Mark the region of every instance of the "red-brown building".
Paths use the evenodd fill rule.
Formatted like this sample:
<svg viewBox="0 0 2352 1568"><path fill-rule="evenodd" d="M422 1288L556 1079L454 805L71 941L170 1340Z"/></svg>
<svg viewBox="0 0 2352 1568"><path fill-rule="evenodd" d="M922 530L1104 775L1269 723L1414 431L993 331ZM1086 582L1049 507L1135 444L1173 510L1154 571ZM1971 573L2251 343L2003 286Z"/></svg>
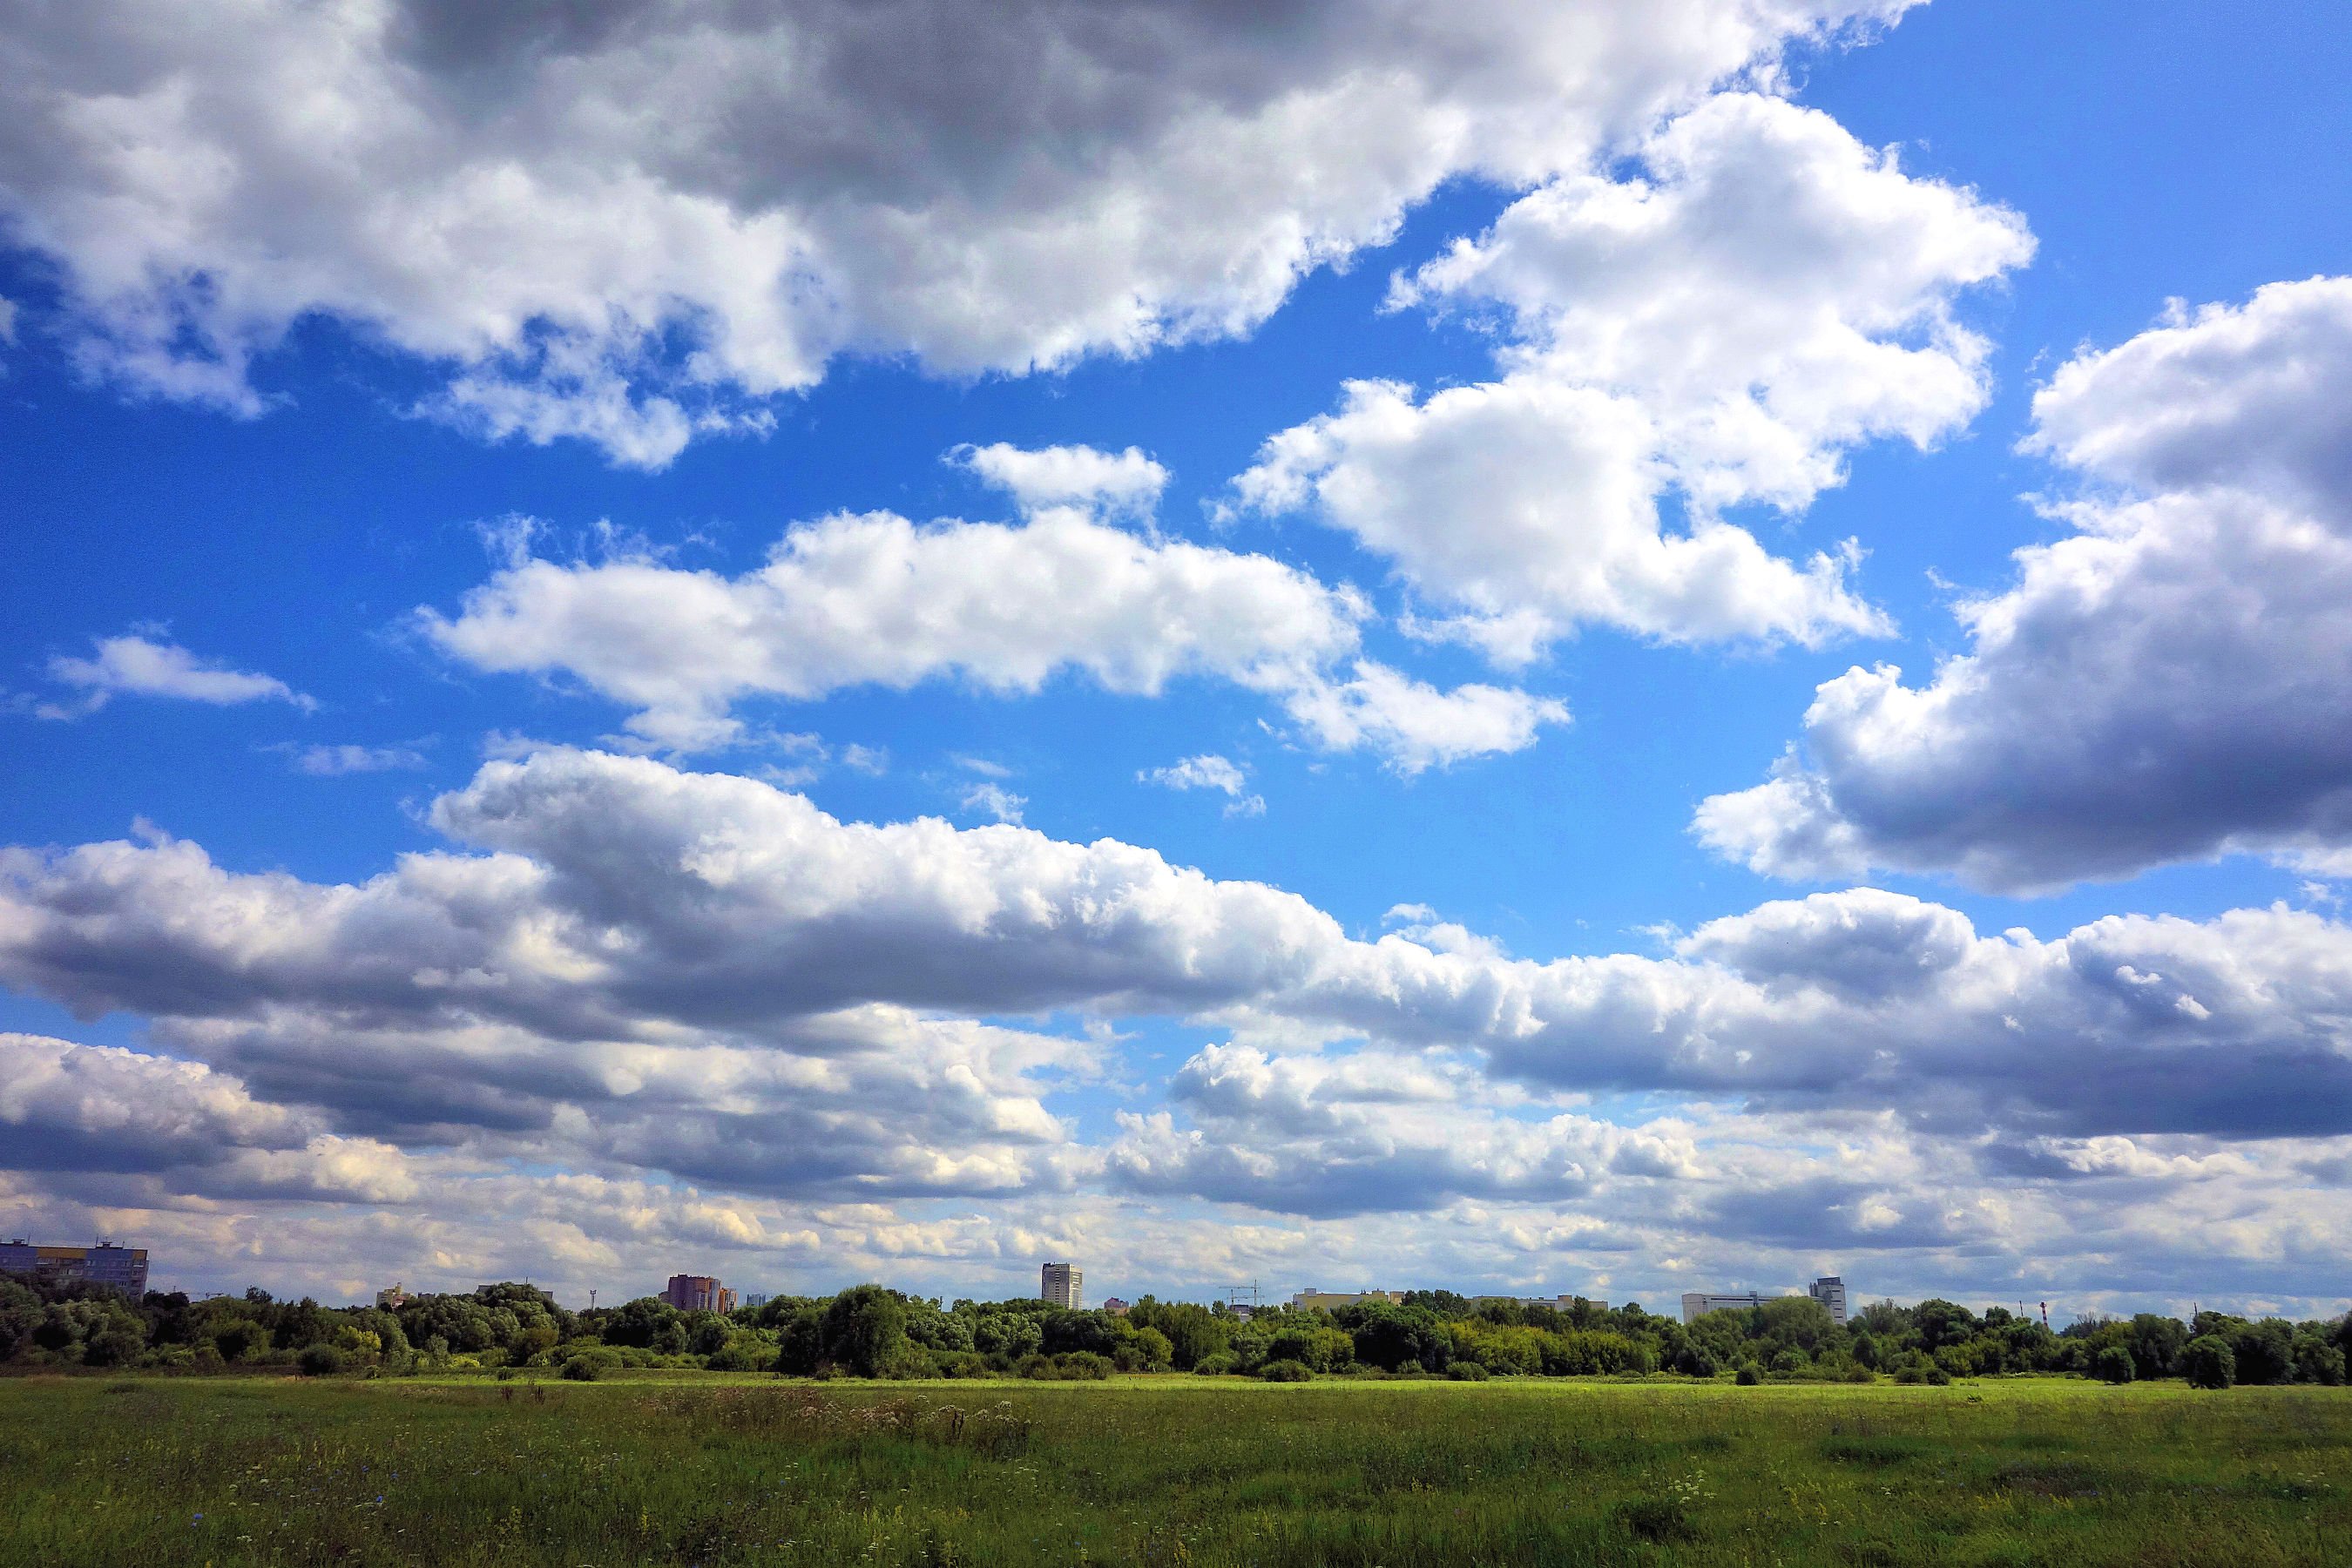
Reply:
<svg viewBox="0 0 2352 1568"><path fill-rule="evenodd" d="M680 1275L671 1277L660 1299L680 1310L708 1310L724 1314L735 1310L736 1297L733 1290L723 1288L716 1277Z"/></svg>

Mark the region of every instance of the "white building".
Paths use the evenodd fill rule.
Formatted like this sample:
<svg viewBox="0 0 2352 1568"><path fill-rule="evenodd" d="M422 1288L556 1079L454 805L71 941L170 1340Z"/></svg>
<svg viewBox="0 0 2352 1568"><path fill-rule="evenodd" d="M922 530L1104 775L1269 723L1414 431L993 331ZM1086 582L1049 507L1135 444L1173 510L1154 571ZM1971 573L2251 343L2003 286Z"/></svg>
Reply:
<svg viewBox="0 0 2352 1568"><path fill-rule="evenodd" d="M1769 1298L1751 1291L1733 1294L1723 1293L1686 1292L1682 1297L1682 1319L1686 1325L1707 1312L1720 1310L1743 1310L1759 1308Z"/></svg>
<svg viewBox="0 0 2352 1568"><path fill-rule="evenodd" d="M1686 1324L1707 1312L1720 1310L1742 1310L1757 1309L1772 1300L1796 1298L1777 1296L1768 1297L1754 1291L1739 1293L1685 1292L1682 1297L1682 1321ZM1805 1295L1821 1303L1830 1313L1835 1324L1844 1327L1848 1315L1846 1289L1841 1277L1820 1277L1807 1288Z"/></svg>
<svg viewBox="0 0 2352 1568"><path fill-rule="evenodd" d="M1047 1263L1042 1267L1040 1299L1053 1304L1073 1310L1079 1308L1081 1300L1082 1270L1074 1265L1064 1263Z"/></svg>
<svg viewBox="0 0 2352 1568"><path fill-rule="evenodd" d="M1367 1290L1350 1293L1326 1293L1313 1288L1305 1288L1292 1298L1290 1305L1294 1308L1331 1310L1369 1301L1401 1303L1405 1293L1398 1291Z"/></svg>

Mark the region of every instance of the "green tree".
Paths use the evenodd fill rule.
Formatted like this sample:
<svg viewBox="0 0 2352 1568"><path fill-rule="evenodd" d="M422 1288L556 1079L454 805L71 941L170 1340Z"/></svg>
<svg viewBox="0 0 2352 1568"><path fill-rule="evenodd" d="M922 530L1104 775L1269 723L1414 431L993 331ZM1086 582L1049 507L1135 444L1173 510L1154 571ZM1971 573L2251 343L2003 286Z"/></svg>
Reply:
<svg viewBox="0 0 2352 1568"><path fill-rule="evenodd" d="M2116 1384L2130 1384L2134 1379L2136 1368L2130 1352L2119 1344L2109 1344L2096 1352L2092 1368L2094 1374L2102 1381Z"/></svg>
<svg viewBox="0 0 2352 1568"><path fill-rule="evenodd" d="M907 1366L912 1348L906 1333L906 1309L900 1296L877 1284L864 1284L842 1291L825 1310L823 1319L824 1357L842 1370L859 1376L875 1377L898 1375Z"/></svg>
<svg viewBox="0 0 2352 1568"><path fill-rule="evenodd" d="M2194 1387L2209 1389L2227 1389L2236 1379L2235 1357L2227 1341L2218 1335L2207 1334L2186 1342L2179 1358L2180 1371Z"/></svg>
<svg viewBox="0 0 2352 1568"><path fill-rule="evenodd" d="M2178 1320L2158 1314L2141 1313L2135 1316L2127 1326L2126 1342L2132 1354L2138 1378L2145 1380L2173 1375L2179 1372L2179 1361L2189 1336L2185 1327Z"/></svg>

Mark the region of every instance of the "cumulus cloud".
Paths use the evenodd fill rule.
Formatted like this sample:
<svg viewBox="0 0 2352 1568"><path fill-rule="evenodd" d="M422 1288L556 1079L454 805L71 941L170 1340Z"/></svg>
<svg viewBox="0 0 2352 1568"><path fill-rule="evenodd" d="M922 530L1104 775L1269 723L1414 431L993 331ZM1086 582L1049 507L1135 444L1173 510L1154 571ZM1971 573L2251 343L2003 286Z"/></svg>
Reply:
<svg viewBox="0 0 2352 1568"><path fill-rule="evenodd" d="M1696 1174L1687 1138L1674 1127L1664 1136L1570 1113L1528 1121L1497 1113L1462 1063L1375 1052L1275 1057L1247 1046L1210 1046L1185 1061L1170 1086L1170 1099L1188 1114L1191 1125L1179 1128L1171 1112L1119 1115L1120 1134L1105 1152L1106 1173L1114 1184L1140 1193L1196 1194L1260 1208L1319 1216L1441 1209L1465 1197L1543 1202L1590 1195L1612 1177L1678 1177Z"/></svg>
<svg viewBox="0 0 2352 1568"><path fill-rule="evenodd" d="M998 442L985 447L967 446L952 449L949 458L988 483L1011 494L1023 512L1034 513L1050 508L1075 506L1102 514L1150 516L1171 476L1165 468L1134 446L1114 455L1087 446L1066 445L1030 450Z"/></svg>
<svg viewBox="0 0 2352 1568"><path fill-rule="evenodd" d="M100 0L14 27L0 57L0 187L13 235L58 265L83 363L142 391L259 413L251 366L300 318L330 315L447 375L425 408L495 436L591 440L619 462L659 467L698 431L756 424L761 399L814 383L840 353L909 353L936 372L1024 371L1246 331L1276 307L1301 274L1390 237L1407 206L1457 174L1525 184L1570 168L1730 75L1769 74L1786 43L1899 15L1906 0L1688 0L1665 9L1625 0L1436 9L1387 0L1306 0L1249 14L1185 0L968 7L926 0L744 7L709 0L493 9L423 0L349 8L203 0L159 16L133 0Z"/></svg>
<svg viewBox="0 0 2352 1568"><path fill-rule="evenodd" d="M1871 866L1952 872L1981 887L2028 891L2236 850L2333 871L2352 860L2352 279L2322 279L2263 288L2246 304L2185 312L2116 348L2068 361L2037 396L2028 449L2045 453L2084 480L2084 494L2050 507L2074 532L2018 552L2014 584L1958 606L1969 646L1915 687L1893 666L1854 669L1820 687L1806 715L1803 745L1760 786L1704 802L1694 829L1712 848L1771 875L1842 878Z"/></svg>
<svg viewBox="0 0 2352 1568"><path fill-rule="evenodd" d="M875 1006L966 1016L1053 1012L1265 1019L1409 1050L1471 1051L1493 1078L1549 1093L1631 1089L1734 1098L1780 1107L1893 1106L1925 1126L2017 1128L2039 1134L2333 1135L2352 1131L2352 1067L2335 1024L2352 1005L2352 933L2316 914L2282 909L2237 910L2207 921L2116 916L2053 939L1979 935L1958 912L1867 889L1777 904L1698 928L1666 955L1514 959L1475 933L1429 924L1360 942L1305 900L1257 883L1215 880L1114 840L1072 846L1013 826L845 825L800 797L741 777L680 773L650 759L550 751L519 763L495 762L433 808L436 825L478 852L419 854L358 887L225 871L187 843L109 844L0 858L0 980L89 1013L127 1008L163 1019L205 1059L234 1060L257 1083L270 1039L295 1039L289 1073L326 1042L373 1030L434 1041L446 1116L530 1123L551 1094L499 1076L514 1060L527 1081L592 1048L652 1049L707 1032L793 1050L807 1021ZM977 1075L1003 1097L1034 1098L1001 1072ZM375 1079L415 1079L398 1051Z"/></svg>
<svg viewBox="0 0 2352 1568"><path fill-rule="evenodd" d="M732 578L636 556L566 564L520 554L466 596L456 617L422 608L416 625L442 650L482 670L566 676L636 710L625 726L645 745L684 752L738 743L752 732L730 709L749 697L808 700L861 684L907 689L928 679L957 678L1000 695L1034 691L1061 672L1081 672L1112 692L1151 696L1177 678L1215 678L1274 697L1316 745L1333 750L1371 749L1404 773L1531 744L1541 726L1566 718L1559 703L1518 690L1473 684L1444 692L1357 655L1370 607L1361 596L1267 557L1141 536L1104 521L1091 508L1144 502L1157 488L1128 458L1066 447L1034 454L993 447L971 456L1037 509L1024 523L914 522L890 513L838 514L791 530L758 570Z"/></svg>
<svg viewBox="0 0 2352 1568"><path fill-rule="evenodd" d="M284 700L308 712L316 709L316 700L270 676L236 670L201 658L180 646L137 633L95 639L95 656L88 658L60 656L50 658L47 668L52 679L76 689L79 695L69 703L41 703L35 710L44 718L69 719L95 712L119 695L159 697L226 706L262 700Z"/></svg>
<svg viewBox="0 0 2352 1568"><path fill-rule="evenodd" d="M240 1080L199 1063L23 1034L0 1034L0 1126L8 1130L9 1152L0 1167L54 1172L102 1173L154 1178L158 1190L219 1197L274 1196L395 1203L415 1194L415 1183L401 1150L375 1141L327 1134L320 1116L255 1100Z"/></svg>
<svg viewBox="0 0 2352 1568"><path fill-rule="evenodd" d="M1586 623L1668 640L1822 641L1888 629L1885 618L1850 590L1851 548L1818 552L1801 565L1776 556L1719 513L1733 503L1762 502L1793 512L1841 479L1845 451L1890 436L1925 446L1966 422L1985 402L1984 342L1954 317L1958 296L2026 261L2032 243L2019 217L1955 187L1905 175L1893 154L1865 149L1827 116L1752 93L1715 97L1640 143L1638 180L1569 172L1531 190L1484 234L1395 282L1393 303L1487 313L1505 334L1498 379L1428 395L1390 382L1350 383L1339 411L1274 436L1235 486L1236 505L1268 512L1305 508L1382 556L1449 615L1424 628L1517 662ZM1660 505L1670 492L1684 502L1688 526L1669 532Z"/></svg>
<svg viewBox="0 0 2352 1568"><path fill-rule="evenodd" d="M606 1283L686 1237L742 1272L832 1285L874 1270L920 1286L1014 1277L1049 1249L1157 1280L1178 1256L1203 1270L1535 1282L1599 1293L1839 1268L1892 1293L2013 1279L2135 1294L2234 1287L2317 1301L2349 1242L2339 1190L2352 1168L2351 930L2308 911L2240 910L2206 921L2117 916L2051 938L1979 934L1958 911L1869 889L1775 903L1698 927L1661 952L1526 961L1408 906L1406 929L1364 942L1293 894L1202 876L1116 841L1066 845L1018 826L841 823L773 786L626 756L550 752L488 764L431 817L460 847L415 854L357 886L228 870L173 840L0 855L0 984L89 1013L134 1012L175 1058L18 1037L0 1046L0 1221L68 1214L299 1276L327 1255L385 1268ZM1060 1035L982 1022L1009 1014L1171 1017L1220 1032L1093 1142L1047 1105L1052 1086L1133 1074L1112 1030ZM1603 1117L1580 1095L1643 1095Z"/></svg>

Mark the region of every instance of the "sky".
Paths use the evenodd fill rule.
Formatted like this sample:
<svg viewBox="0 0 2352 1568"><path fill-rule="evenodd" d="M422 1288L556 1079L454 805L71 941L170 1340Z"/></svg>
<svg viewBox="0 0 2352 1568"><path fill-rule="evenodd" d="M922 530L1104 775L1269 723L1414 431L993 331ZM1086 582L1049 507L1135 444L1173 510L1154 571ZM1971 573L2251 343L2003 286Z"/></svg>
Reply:
<svg viewBox="0 0 2352 1568"><path fill-rule="evenodd" d="M1643 1301L1843 1275L1855 1299L2342 1313L2352 1219L2352 210L2333 174L2352 156L2352 38L2320 4L2034 6L2008 0L1567 0L1454 8L1382 0L799 3L99 0L0 19L0 1234L147 1246L158 1284L338 1299L528 1277L575 1304L647 1293L681 1270L776 1293L877 1280L942 1297L1030 1294L1044 1260L1077 1262L1089 1297L1433 1287Z"/></svg>

